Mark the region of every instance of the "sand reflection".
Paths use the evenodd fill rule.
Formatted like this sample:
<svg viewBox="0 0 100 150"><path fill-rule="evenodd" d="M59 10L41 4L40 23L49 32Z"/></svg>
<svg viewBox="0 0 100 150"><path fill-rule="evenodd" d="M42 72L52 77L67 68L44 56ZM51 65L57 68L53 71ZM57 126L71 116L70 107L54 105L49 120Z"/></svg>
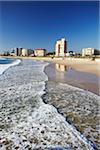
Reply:
<svg viewBox="0 0 100 150"><path fill-rule="evenodd" d="M68 67L64 65L60 64L56 64L56 68L58 71L62 71L63 72L68 70Z"/></svg>

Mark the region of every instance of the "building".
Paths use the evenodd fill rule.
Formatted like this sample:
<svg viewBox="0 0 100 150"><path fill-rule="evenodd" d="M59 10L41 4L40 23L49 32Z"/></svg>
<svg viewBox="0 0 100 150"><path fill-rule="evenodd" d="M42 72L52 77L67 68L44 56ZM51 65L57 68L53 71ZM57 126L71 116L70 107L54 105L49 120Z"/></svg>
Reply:
<svg viewBox="0 0 100 150"><path fill-rule="evenodd" d="M24 49L23 47L22 52L22 54L20 55L24 56L28 56L28 49Z"/></svg>
<svg viewBox="0 0 100 150"><path fill-rule="evenodd" d="M13 49L12 49L10 54L13 56L21 56L22 52L22 48L15 48Z"/></svg>
<svg viewBox="0 0 100 150"><path fill-rule="evenodd" d="M66 56L67 50L67 42L65 38L61 38L63 39L57 41L55 47L55 56L59 57L60 56Z"/></svg>
<svg viewBox="0 0 100 150"><path fill-rule="evenodd" d="M33 54L33 50L29 49L27 49L23 48L22 50L22 54L20 55L25 56L31 56L29 55Z"/></svg>
<svg viewBox="0 0 100 150"><path fill-rule="evenodd" d="M28 56L33 56L34 55L34 51L32 49L28 49Z"/></svg>
<svg viewBox="0 0 100 150"><path fill-rule="evenodd" d="M100 55L100 51L96 49L92 48L85 48L83 49L82 50L82 57L88 56L99 55Z"/></svg>
<svg viewBox="0 0 100 150"><path fill-rule="evenodd" d="M72 57L75 56L76 53L72 51L70 51L66 53L67 58L68 57Z"/></svg>
<svg viewBox="0 0 100 150"><path fill-rule="evenodd" d="M22 52L22 48L16 48L15 51L16 56L21 56Z"/></svg>
<svg viewBox="0 0 100 150"><path fill-rule="evenodd" d="M46 56L47 51L45 50L47 49L43 49L41 48L39 49L35 49L34 52L35 56Z"/></svg>

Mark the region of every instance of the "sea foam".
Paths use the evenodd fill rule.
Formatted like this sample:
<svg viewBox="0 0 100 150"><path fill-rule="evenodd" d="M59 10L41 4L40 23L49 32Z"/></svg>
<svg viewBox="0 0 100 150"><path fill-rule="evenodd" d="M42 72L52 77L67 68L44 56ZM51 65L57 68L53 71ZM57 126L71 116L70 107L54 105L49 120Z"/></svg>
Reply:
<svg viewBox="0 0 100 150"><path fill-rule="evenodd" d="M37 150L35 149L47 150L59 147L62 147L62 149L69 149L74 150L75 148L78 150L82 149L91 150L93 149L91 145L88 143L86 139L82 137L80 133L74 128L66 122L65 118L57 112L56 108L51 105L47 104L44 103L41 97L45 92L45 83L48 79L48 78L44 72L44 68L48 63L41 62L37 61L27 60L23 60L21 64L21 65L10 68L0 77L0 112L0 137L1 148L4 150L8 148L11 149L20 149L18 150L30 149Z"/></svg>
<svg viewBox="0 0 100 150"><path fill-rule="evenodd" d="M6 69L7 70L9 67L17 65L22 61L19 59L14 60L12 63L6 64L0 64L0 75L4 73ZM0 59L5 60L5 58L0 58Z"/></svg>

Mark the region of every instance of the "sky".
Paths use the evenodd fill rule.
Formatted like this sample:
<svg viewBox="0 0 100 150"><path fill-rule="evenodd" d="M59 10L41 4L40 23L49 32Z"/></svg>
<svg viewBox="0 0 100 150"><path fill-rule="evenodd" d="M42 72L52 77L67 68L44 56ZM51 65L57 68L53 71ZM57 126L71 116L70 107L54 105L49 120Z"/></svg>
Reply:
<svg viewBox="0 0 100 150"><path fill-rule="evenodd" d="M54 51L55 47L55 42L61 38L65 38L68 42L68 51L72 50L76 52L80 52L82 48L91 47L99 49L99 2L97 1L21 1L0 1L0 52L2 51L9 50L12 48L19 47L35 49L38 48L44 48L48 50L49 51Z"/></svg>

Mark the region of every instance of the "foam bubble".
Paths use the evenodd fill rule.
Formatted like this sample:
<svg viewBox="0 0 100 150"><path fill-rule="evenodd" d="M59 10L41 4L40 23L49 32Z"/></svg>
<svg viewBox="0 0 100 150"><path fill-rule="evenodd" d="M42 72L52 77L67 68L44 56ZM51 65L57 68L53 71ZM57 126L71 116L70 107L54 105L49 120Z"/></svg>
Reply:
<svg viewBox="0 0 100 150"><path fill-rule="evenodd" d="M9 64L0 64L0 75L4 73L6 69L7 70L9 67L17 65L22 61L19 59L15 60L11 63ZM5 60L5 58L2 58L2 60ZM0 57L0 59L1 59L1 58Z"/></svg>
<svg viewBox="0 0 100 150"><path fill-rule="evenodd" d="M59 146L73 149L77 146L77 150L83 149L87 149L88 150L92 149L91 145L87 143L86 139L82 138L80 133L75 130L72 126L67 123L64 117L57 112L56 108L51 105L47 104L44 104L42 99L41 97L45 92L45 83L48 79L48 78L44 72L44 68L48 63L41 62L37 61L28 60L24 60L21 65L13 67L6 71L4 75L0 78L0 111L0 117L1 115L0 122L1 129L0 134L1 138L0 141L3 148L4 149L20 149L18 150L27 149L37 149L35 148L43 149L47 150L46 149Z"/></svg>

